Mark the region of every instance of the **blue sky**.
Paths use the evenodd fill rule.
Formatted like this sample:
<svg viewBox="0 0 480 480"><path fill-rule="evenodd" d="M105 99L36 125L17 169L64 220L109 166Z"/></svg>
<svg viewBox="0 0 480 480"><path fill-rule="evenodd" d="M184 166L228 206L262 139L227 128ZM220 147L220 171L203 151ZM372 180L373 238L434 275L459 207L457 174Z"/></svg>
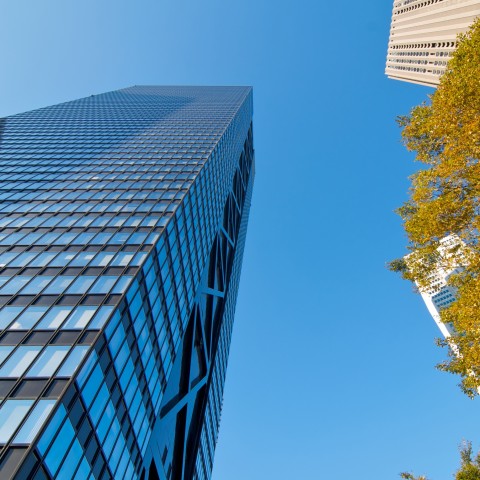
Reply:
<svg viewBox="0 0 480 480"><path fill-rule="evenodd" d="M393 119L424 100L430 89L387 79L383 74L392 2L348 2L229 0L114 0L20 0L0 3L0 116L7 115L136 84L254 85L254 126L257 172L213 480L350 479L380 480L395 479L403 469L428 474L432 480L450 479L458 463L457 445L466 437L478 448L479 402L468 400L457 387L458 380L433 368L447 354L433 344L438 330L411 286L384 268L387 261L404 253L406 240L394 209L406 199L409 175L417 168L400 143L400 132Z"/></svg>

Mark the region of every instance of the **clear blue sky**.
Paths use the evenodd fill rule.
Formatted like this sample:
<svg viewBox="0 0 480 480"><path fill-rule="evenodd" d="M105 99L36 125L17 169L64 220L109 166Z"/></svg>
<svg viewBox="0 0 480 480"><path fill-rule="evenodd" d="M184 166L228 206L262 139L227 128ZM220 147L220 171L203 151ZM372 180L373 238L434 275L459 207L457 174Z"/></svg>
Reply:
<svg viewBox="0 0 480 480"><path fill-rule="evenodd" d="M449 480L458 463L457 446L464 437L479 445L480 402L468 400L456 386L458 380L433 368L447 354L433 344L438 331L412 287L385 269L385 262L404 253L405 237L394 209L406 199L408 176L416 167L401 145L394 118L425 98L430 89L386 79L383 74L392 2L368 1L364 2L229 0L29 0L1 1L0 6L0 116L7 115L136 84L254 85L254 122L257 174L226 387L223 415L213 480L325 479L330 480L395 480L402 469L428 474L432 480Z"/></svg>

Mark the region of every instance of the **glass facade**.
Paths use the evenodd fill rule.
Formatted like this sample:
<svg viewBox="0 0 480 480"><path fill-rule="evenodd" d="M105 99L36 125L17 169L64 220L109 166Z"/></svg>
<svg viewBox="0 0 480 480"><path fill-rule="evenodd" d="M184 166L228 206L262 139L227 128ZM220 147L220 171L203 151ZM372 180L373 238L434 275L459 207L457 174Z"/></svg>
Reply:
<svg viewBox="0 0 480 480"><path fill-rule="evenodd" d="M0 119L0 479L210 479L220 417L224 382L254 176L252 125L252 92L250 87L133 87Z"/></svg>

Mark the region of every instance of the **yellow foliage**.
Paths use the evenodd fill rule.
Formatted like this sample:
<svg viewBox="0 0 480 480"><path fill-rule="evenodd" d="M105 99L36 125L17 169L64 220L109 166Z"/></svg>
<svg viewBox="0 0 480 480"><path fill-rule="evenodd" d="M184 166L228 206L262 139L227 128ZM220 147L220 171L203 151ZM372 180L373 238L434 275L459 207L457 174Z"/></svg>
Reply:
<svg viewBox="0 0 480 480"><path fill-rule="evenodd" d="M438 259L437 249L442 238L453 233L457 234L468 247L470 254L464 271L455 277L454 281L458 287L458 300L442 312L442 321L453 323L456 333L450 340L439 342L443 345L455 345L460 355L450 354L448 360L440 365L441 369L462 376L462 389L470 396L476 395L480 382L480 160L480 18L472 26L466 34L460 36L457 48L437 89L430 97L429 102L413 108L409 116L400 117L398 121L403 128L402 137L407 149L416 152L416 160L424 164L424 168L411 177L410 199L399 211L410 241L410 247L416 260L409 265L409 269L401 268L392 262L393 268L402 271L406 278L418 281L420 285L428 285L428 276L435 270ZM451 258L453 262L461 260L453 253Z"/></svg>

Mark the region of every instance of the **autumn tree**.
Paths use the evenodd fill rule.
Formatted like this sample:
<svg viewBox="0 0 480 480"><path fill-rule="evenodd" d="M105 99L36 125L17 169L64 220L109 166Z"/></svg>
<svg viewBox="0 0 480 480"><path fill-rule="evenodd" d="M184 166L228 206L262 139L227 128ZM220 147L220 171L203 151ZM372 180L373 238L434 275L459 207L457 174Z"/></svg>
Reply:
<svg viewBox="0 0 480 480"><path fill-rule="evenodd" d="M447 360L438 366L442 370L462 376L461 387L468 396L475 396L480 385L480 18L472 26L466 34L459 36L457 46L437 89L429 98L428 102L414 108L411 113L398 119L402 129L402 137L407 149L416 153L416 160L422 163L422 168L412 176L409 199L398 211L404 222L404 227L408 235L410 255L408 265L403 258L390 263L390 269L401 272L405 278L416 281L421 288L429 285L429 279L441 263L451 267L462 264L463 270L452 276L450 282L458 288L457 301L441 312L442 321L453 325L456 333L449 339L439 341L440 345L450 347ZM439 254L440 239L455 233L467 248L459 249L457 245Z"/></svg>
<svg viewBox="0 0 480 480"><path fill-rule="evenodd" d="M461 465L455 475L455 480L480 480L480 451L474 459L473 456L473 452L471 442L463 442L460 448ZM401 473L400 477L405 480L429 480L424 476L417 477L410 473Z"/></svg>
<svg viewBox="0 0 480 480"><path fill-rule="evenodd" d="M400 476L402 479L409 480L428 480L427 477L423 476L415 477L413 474L404 472L405 473L401 473Z"/></svg>

